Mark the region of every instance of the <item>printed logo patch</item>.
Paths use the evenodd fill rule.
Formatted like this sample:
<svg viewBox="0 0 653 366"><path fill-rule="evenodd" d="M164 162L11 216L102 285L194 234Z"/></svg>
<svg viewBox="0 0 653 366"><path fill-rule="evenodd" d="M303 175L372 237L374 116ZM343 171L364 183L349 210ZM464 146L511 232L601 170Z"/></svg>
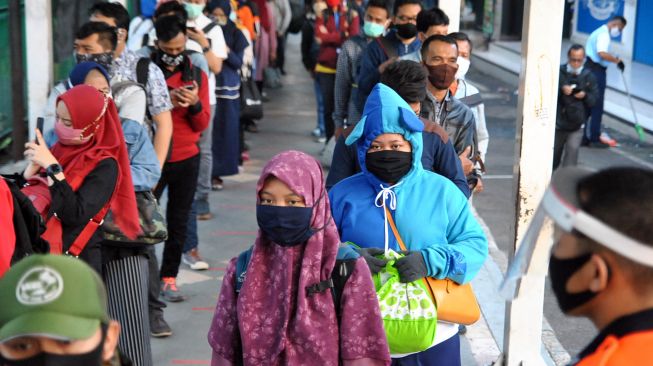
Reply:
<svg viewBox="0 0 653 366"><path fill-rule="evenodd" d="M25 273L19 281L16 290L16 298L21 304L28 305L41 305L49 303L59 298L63 290L64 286L63 280L60 274L55 270L49 267L41 266L32 269Z"/></svg>

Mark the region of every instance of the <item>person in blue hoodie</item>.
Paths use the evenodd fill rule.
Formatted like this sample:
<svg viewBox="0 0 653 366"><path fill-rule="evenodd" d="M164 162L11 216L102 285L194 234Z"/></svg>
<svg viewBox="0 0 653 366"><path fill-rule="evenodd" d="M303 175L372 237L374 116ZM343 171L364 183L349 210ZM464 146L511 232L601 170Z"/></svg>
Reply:
<svg viewBox="0 0 653 366"><path fill-rule="evenodd" d="M421 45L421 41L418 36L417 23L417 18L422 8L420 0L396 0L393 7L394 16L392 22L394 27L384 36L376 39L368 44L361 56L360 69L358 72L357 83L358 87L356 105L357 109L362 111L367 98L375 84L379 82L380 75L387 67L401 56L414 52L420 49Z"/></svg>
<svg viewBox="0 0 653 366"><path fill-rule="evenodd" d="M460 284L468 283L479 271L488 253L487 240L480 226L473 216L465 196L450 180L423 168L421 162L423 124L403 99L386 85L377 83L367 101L362 118L345 142L350 145L356 143L361 172L337 183L329 193L333 216L343 242L351 242L360 247L359 252L366 260L372 273L378 273L386 264L385 260L375 257L384 252L384 246L399 252L399 246L390 229L385 213L386 208L390 210L400 234L408 249L405 256L395 263L401 282L413 282L427 276L440 279L448 278ZM435 342L429 349L415 354L392 355L394 365L460 365L460 344L457 324L438 322Z"/></svg>

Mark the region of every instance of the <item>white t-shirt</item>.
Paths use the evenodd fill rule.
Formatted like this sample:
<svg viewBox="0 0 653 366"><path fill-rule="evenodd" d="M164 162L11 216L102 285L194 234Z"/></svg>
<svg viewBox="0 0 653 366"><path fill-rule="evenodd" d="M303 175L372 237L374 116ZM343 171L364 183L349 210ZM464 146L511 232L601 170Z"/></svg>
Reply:
<svg viewBox="0 0 653 366"><path fill-rule="evenodd" d="M227 48L221 27L217 24L205 35L210 41L211 49L215 56L224 60L227 58ZM187 24L188 27L194 27L198 30L202 30L212 22L209 18L202 14L193 20L189 20ZM216 104L216 97L215 93L216 83L214 72L210 72L208 76L209 82L209 97L212 105ZM189 38L186 47L189 51L190 50L202 53L202 47L196 42Z"/></svg>

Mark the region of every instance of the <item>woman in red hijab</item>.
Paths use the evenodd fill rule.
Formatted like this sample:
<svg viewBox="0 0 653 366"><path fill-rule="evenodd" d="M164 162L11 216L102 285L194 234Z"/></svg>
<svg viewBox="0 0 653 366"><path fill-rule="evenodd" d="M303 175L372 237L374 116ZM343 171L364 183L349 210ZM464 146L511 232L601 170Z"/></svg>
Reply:
<svg viewBox="0 0 653 366"><path fill-rule="evenodd" d="M108 205L116 215L116 221L124 233L131 237L136 237L140 230L137 209L130 171L129 161L119 118L113 101L91 86L78 85L59 97L57 101L55 130L59 141L49 151L40 132L36 129L36 141L27 143L25 154L30 163L24 173L25 178L46 177L51 198L46 224L47 228L42 237L50 242L51 252L58 253L73 251L71 246L84 230L91 220ZM78 256L101 273L100 234L95 230L88 240L77 240L84 246Z"/></svg>

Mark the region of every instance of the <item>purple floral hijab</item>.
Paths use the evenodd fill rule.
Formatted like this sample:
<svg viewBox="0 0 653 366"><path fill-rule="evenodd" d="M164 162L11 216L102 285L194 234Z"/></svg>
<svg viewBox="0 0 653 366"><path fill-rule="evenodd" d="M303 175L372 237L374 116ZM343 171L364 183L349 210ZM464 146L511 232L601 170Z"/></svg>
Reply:
<svg viewBox="0 0 653 366"><path fill-rule="evenodd" d="M315 232L305 245L287 248L271 242L259 231L245 279L239 295L234 294L235 258L231 261L224 278L213 321L208 337L213 350L212 365L230 365L236 363L242 353L244 365L298 365L308 363L317 365L338 366L339 354L345 364L368 365L389 365L390 358L372 280L364 260L359 259L343 293L341 311L342 325L348 328L339 330L331 291L307 295L306 287L329 278L334 267L340 241L338 231L332 218L321 166L315 159L304 153L296 151L287 151L274 156L264 168L257 185L257 198L267 178L273 176L282 181L294 192L304 198L307 207L313 207L312 226Z"/></svg>

